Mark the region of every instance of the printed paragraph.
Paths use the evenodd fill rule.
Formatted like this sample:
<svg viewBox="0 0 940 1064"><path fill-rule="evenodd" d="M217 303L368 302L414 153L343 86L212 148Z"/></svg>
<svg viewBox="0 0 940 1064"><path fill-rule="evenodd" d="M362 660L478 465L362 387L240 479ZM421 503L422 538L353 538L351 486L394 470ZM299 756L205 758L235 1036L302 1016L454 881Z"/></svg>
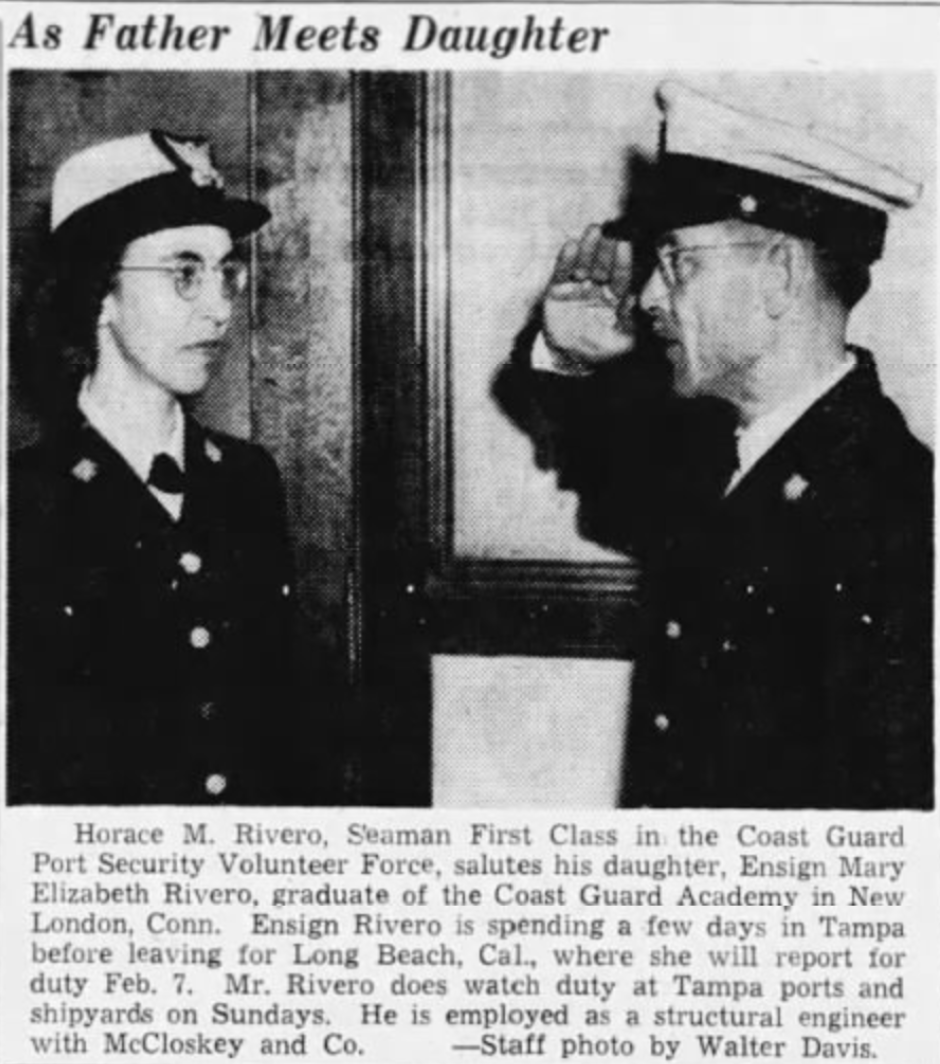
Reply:
<svg viewBox="0 0 940 1064"><path fill-rule="evenodd" d="M24 1061L178 1058L243 1060L352 1058L369 1062L495 1058L718 1060L897 1060L911 1019L908 970L918 943L909 923L917 899L906 824L895 820L841 822L836 815L792 822L744 817L715 826L672 818L651 824L632 816L599 820L388 816L372 819L279 814L256 820L119 824L108 818L73 820L55 842L27 848L23 913Z"/></svg>

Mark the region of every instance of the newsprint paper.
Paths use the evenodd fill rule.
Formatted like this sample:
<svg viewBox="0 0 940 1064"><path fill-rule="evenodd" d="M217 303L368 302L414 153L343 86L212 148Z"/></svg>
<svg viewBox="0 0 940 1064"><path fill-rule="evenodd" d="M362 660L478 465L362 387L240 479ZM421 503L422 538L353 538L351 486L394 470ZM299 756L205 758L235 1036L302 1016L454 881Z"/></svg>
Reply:
<svg viewBox="0 0 940 1064"><path fill-rule="evenodd" d="M936 389L939 3L36 3L0 3L3 279L4 745L0 834L0 1064L346 1061L413 1064L501 1059L931 1063L940 1060L940 859L933 733L933 477Z"/></svg>

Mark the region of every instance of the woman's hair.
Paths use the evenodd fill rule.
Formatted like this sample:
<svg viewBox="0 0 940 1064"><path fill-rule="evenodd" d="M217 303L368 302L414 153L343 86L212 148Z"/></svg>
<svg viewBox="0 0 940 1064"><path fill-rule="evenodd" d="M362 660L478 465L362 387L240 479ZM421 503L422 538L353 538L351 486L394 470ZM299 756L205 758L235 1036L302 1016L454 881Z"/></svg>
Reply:
<svg viewBox="0 0 940 1064"><path fill-rule="evenodd" d="M97 328L103 299L112 289L124 247L110 249L79 260L58 255L51 241L36 260L30 275L25 281L21 309L14 322L11 343L17 377L24 397L39 415L54 415L71 406L80 381L95 367L97 355Z"/></svg>

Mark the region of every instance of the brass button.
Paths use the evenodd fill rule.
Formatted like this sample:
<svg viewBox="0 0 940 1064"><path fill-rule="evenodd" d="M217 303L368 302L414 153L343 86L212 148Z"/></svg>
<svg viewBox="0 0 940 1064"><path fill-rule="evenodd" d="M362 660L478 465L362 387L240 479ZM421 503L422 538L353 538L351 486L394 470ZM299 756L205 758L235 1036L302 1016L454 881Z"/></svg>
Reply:
<svg viewBox="0 0 940 1064"><path fill-rule="evenodd" d="M671 639L676 639L680 638L682 631L680 623L675 620L670 620L666 626L666 636Z"/></svg>
<svg viewBox="0 0 940 1064"><path fill-rule="evenodd" d="M654 725L660 733L664 733L669 729L671 722L667 715L660 713L654 719Z"/></svg>
<svg viewBox="0 0 940 1064"><path fill-rule="evenodd" d="M180 567L189 575L195 575L201 570L203 562L200 556L194 552L188 551L182 554L179 560Z"/></svg>
<svg viewBox="0 0 940 1064"><path fill-rule="evenodd" d="M201 704L199 708L199 714L204 721L213 720L218 714L218 709L216 704L212 701L206 701Z"/></svg>
<svg viewBox="0 0 940 1064"><path fill-rule="evenodd" d="M213 773L208 776L205 781L205 788L208 794L215 796L221 795L227 788L228 782L225 776L219 773Z"/></svg>
<svg viewBox="0 0 940 1064"><path fill-rule="evenodd" d="M208 629L203 626L197 626L190 631L189 640L192 647L196 649L204 649L208 647L211 641L211 634Z"/></svg>

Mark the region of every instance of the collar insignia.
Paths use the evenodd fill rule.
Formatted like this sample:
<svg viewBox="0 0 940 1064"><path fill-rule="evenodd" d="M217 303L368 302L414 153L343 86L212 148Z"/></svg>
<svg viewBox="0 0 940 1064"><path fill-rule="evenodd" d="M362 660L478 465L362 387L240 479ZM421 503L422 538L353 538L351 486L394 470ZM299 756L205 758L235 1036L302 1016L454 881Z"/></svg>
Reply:
<svg viewBox="0 0 940 1064"><path fill-rule="evenodd" d="M73 476L80 481L87 484L93 480L98 472L98 466L94 461L86 457L82 457L71 470Z"/></svg>
<svg viewBox="0 0 940 1064"><path fill-rule="evenodd" d="M783 495L787 502L797 502L804 494L809 486L809 482L797 472L787 479L783 486Z"/></svg>
<svg viewBox="0 0 940 1064"><path fill-rule="evenodd" d="M205 442L204 448L206 456L211 462L218 463L222 461L222 452L215 442L207 439Z"/></svg>

